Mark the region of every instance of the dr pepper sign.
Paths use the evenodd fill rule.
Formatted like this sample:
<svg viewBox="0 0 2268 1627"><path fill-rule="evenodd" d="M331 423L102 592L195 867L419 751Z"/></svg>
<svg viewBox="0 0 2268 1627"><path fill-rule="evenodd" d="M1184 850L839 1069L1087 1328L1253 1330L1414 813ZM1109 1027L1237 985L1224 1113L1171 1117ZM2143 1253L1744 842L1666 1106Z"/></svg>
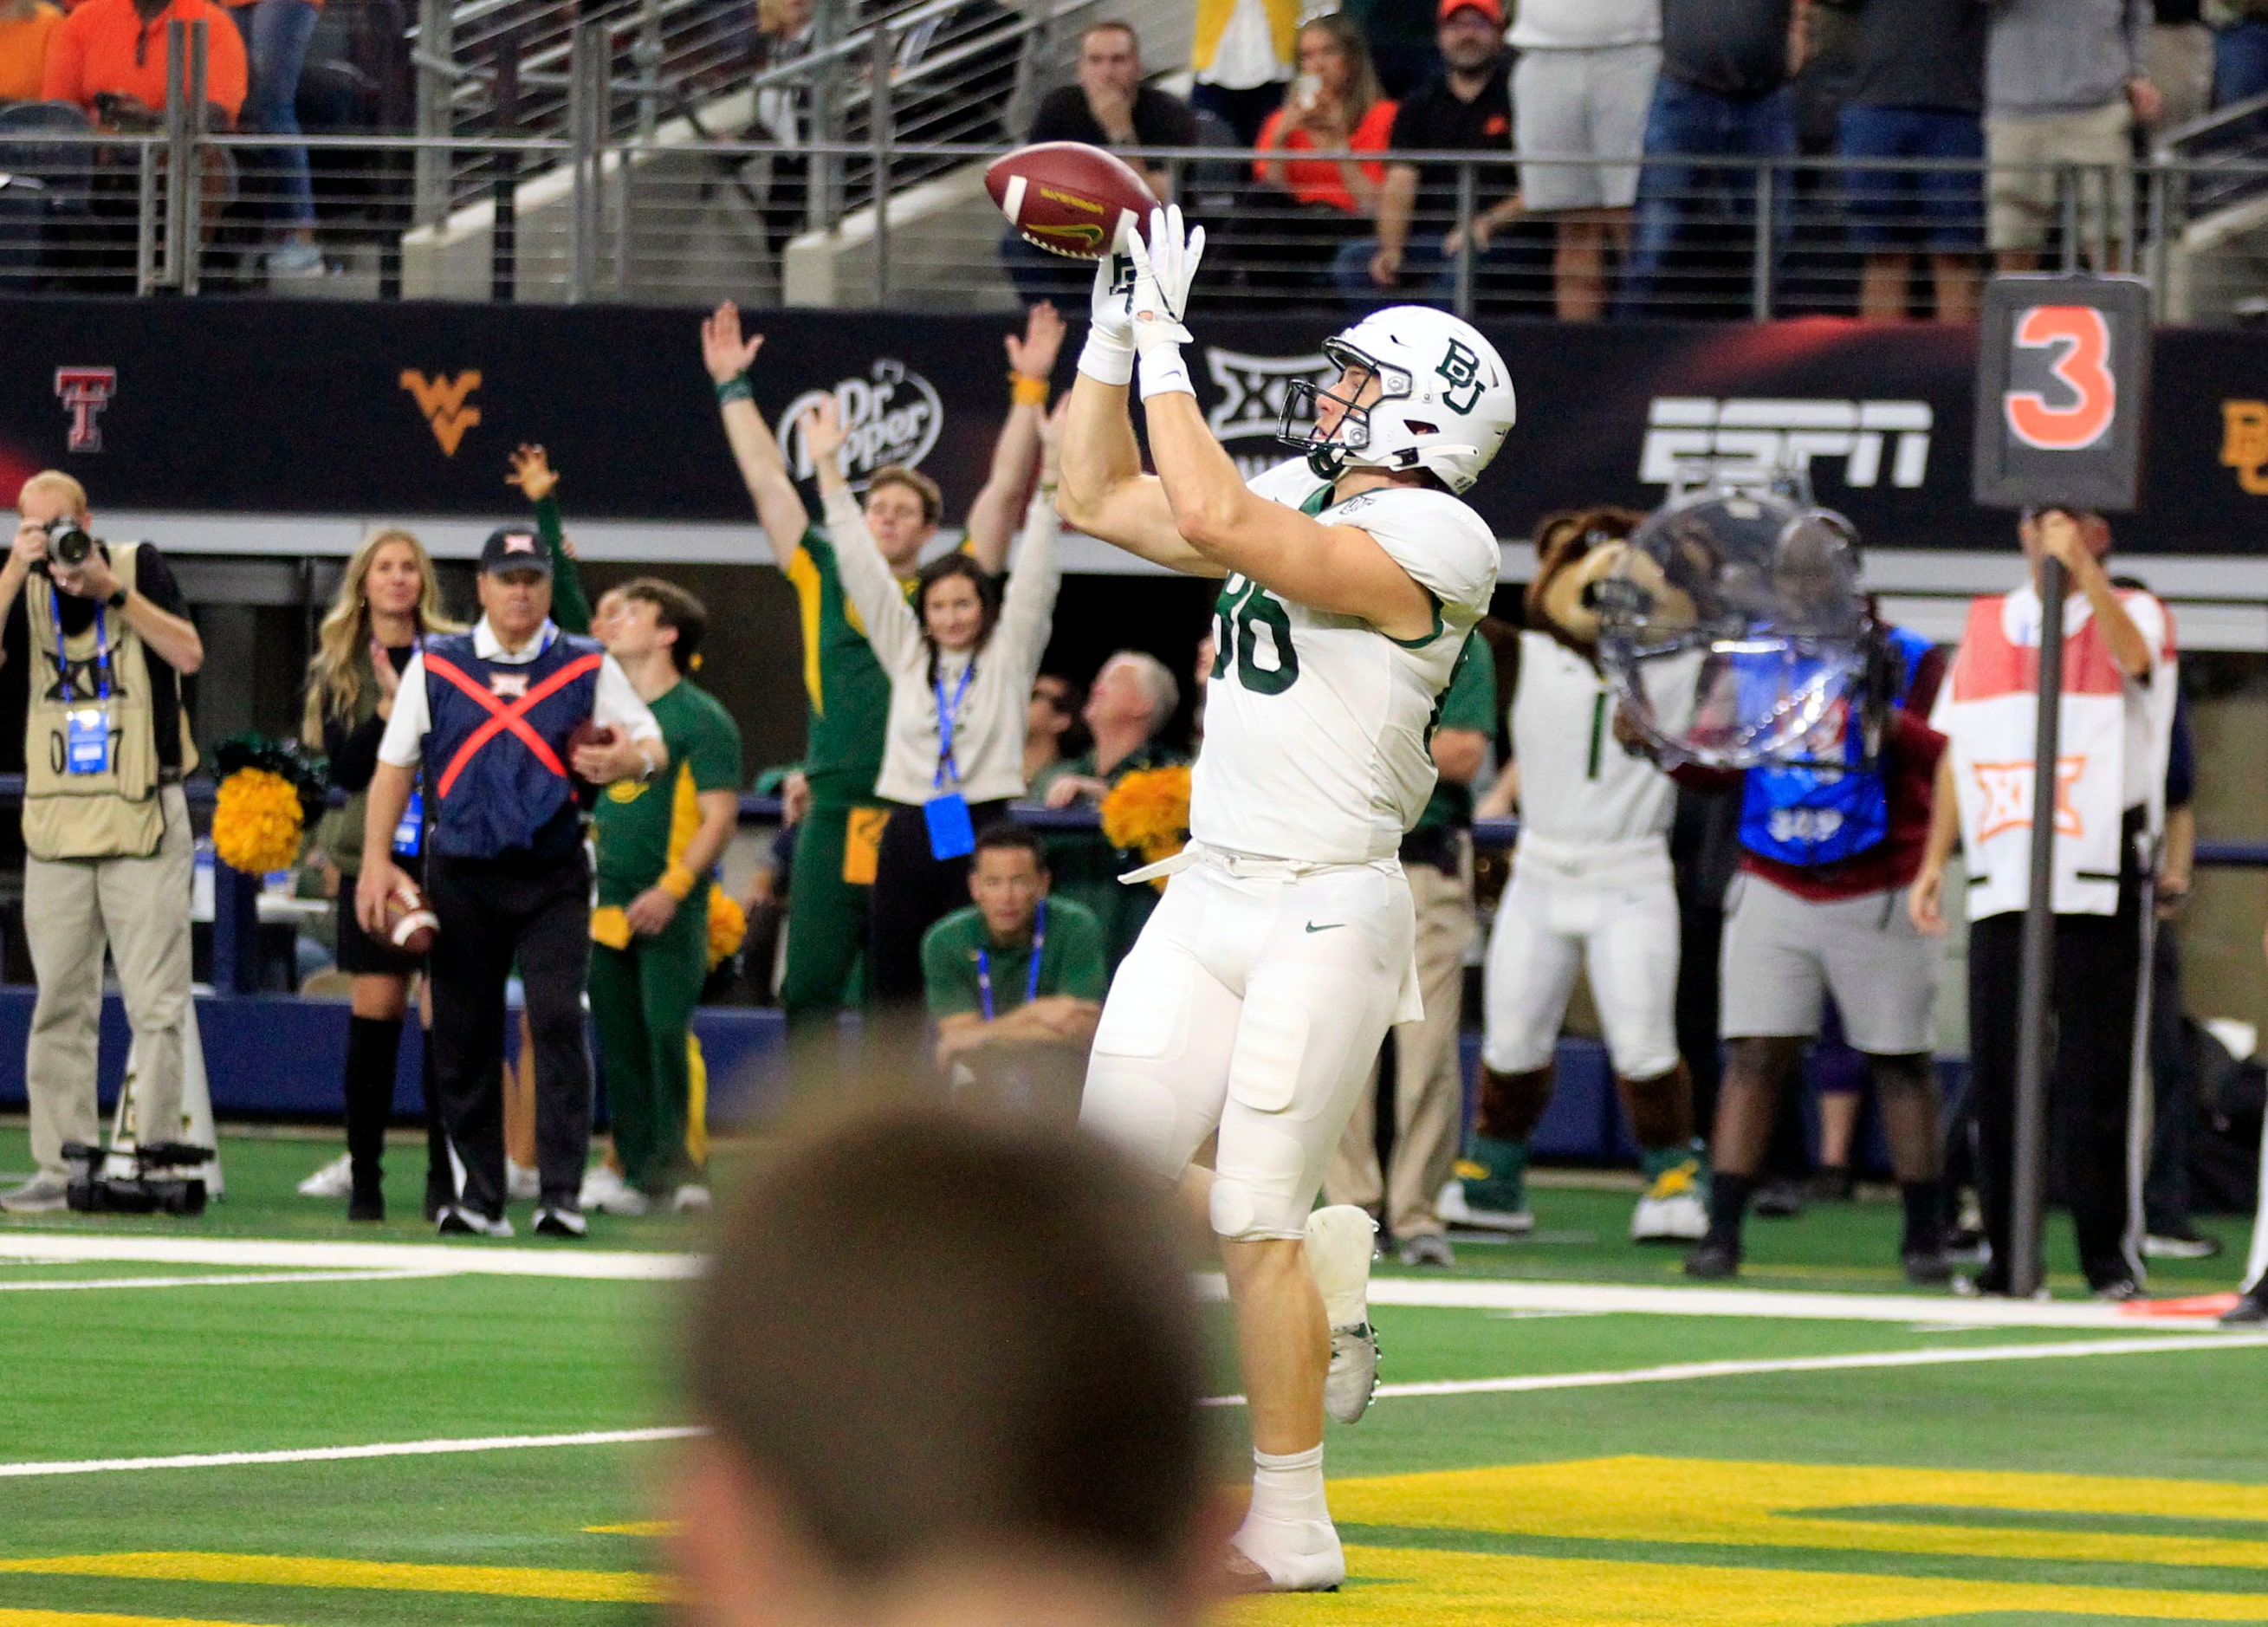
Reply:
<svg viewBox="0 0 2268 1627"><path fill-rule="evenodd" d="M2107 512L2130 512L2138 501L2148 388L2152 328L2148 291L2139 279L2080 276L2010 276L1993 278L1984 292L1978 364L1972 481L1973 499L1980 505L2006 508L2066 505Z"/></svg>

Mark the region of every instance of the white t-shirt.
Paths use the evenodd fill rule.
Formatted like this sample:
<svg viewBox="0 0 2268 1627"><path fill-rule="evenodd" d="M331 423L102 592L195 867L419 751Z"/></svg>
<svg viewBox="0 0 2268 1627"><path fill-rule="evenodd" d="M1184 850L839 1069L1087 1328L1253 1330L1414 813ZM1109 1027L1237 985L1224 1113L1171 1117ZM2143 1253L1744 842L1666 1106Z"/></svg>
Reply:
<svg viewBox="0 0 2268 1627"><path fill-rule="evenodd" d="M1675 813L1675 784L1660 769L1625 751L1614 737L1614 720L1618 703L1610 686L1590 663L1543 632L1524 631L1520 637L1520 666L1509 718L1513 754L1520 775L1520 816L1523 833L1568 844L1619 844L1667 835Z"/></svg>
<svg viewBox="0 0 2268 1627"><path fill-rule="evenodd" d="M1554 49L1591 49L1643 43L1656 43L1661 40L1660 0L1520 0L1517 17L1507 41L1516 50Z"/></svg>
<svg viewBox="0 0 2268 1627"><path fill-rule="evenodd" d="M1487 610L1501 563L1494 533L1464 502L1435 490L1378 488L1319 512L1320 523L1362 528L1437 600L1437 624L1429 637L1409 644L1391 638L1361 618L1318 612L1283 600L1241 576L1228 577L1217 603L1215 676L1207 686L1203 746L1193 776L1191 833L1199 843L1246 853L1321 864L1364 864L1394 855L1428 801L1437 778L1429 740L1432 716L1469 630ZM1256 494L1301 509L1329 487L1298 459L1261 474L1248 483Z"/></svg>
<svg viewBox="0 0 2268 1627"><path fill-rule="evenodd" d="M423 652L415 654L400 676L397 696L379 747L379 761L399 767L416 767L422 762L422 740L431 726ZM599 727L622 730L632 741L661 740L659 726L613 656L602 657L593 702L593 720ZM547 621L536 637L517 652L505 652L484 615L473 629L474 648L480 659L500 665L523 665L532 661L560 636L556 625Z"/></svg>

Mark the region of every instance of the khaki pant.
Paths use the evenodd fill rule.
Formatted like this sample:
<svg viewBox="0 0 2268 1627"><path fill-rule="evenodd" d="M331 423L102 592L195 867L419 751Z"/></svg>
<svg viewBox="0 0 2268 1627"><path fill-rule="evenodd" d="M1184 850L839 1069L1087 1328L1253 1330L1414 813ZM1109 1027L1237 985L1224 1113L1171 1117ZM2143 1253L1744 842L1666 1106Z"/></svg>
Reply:
<svg viewBox="0 0 2268 1627"><path fill-rule="evenodd" d="M1445 1231L1433 1205L1457 1156L1462 1123L1462 1081L1459 1047L1464 960L1475 930L1468 857L1458 872L1447 873L1429 865L1412 864L1407 872L1416 912L1416 954L1426 1014L1420 1021L1398 1025L1390 1031L1396 1049L1395 1133L1390 1170L1381 1178L1375 1137L1376 1069L1373 1071L1325 1175L1327 1202L1383 1211L1388 1229L1398 1239Z"/></svg>
<svg viewBox="0 0 2268 1627"><path fill-rule="evenodd" d="M177 785L160 789L166 826L157 854L146 858L48 861L26 858L24 892L25 926L38 990L26 1060L32 1153L42 1173L64 1174L63 1145L98 1142L97 1054L106 944L114 962L136 1047L137 1125L143 1141L180 1140L184 1018L191 984L190 902L194 843L184 793Z"/></svg>
<svg viewBox="0 0 2268 1627"><path fill-rule="evenodd" d="M2107 239L2114 260L2117 244L2132 239L2132 109L2124 97L2096 108L2072 114L1985 120L1989 165L1988 243L1994 251L2036 251L2044 247L2051 225L2062 217L2059 176L2076 191L2079 256L2090 259L2098 239ZM2059 173L2053 165L2080 166Z"/></svg>

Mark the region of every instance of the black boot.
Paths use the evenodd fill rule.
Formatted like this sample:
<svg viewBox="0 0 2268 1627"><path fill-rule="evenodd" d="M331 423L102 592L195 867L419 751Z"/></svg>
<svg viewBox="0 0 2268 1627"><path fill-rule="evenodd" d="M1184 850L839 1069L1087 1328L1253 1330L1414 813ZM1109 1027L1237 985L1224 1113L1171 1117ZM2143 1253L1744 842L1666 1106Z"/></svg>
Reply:
<svg viewBox="0 0 2268 1627"><path fill-rule="evenodd" d="M360 1222L384 1219L382 1164L385 1134L390 1116L401 1020L353 1016L350 1020L345 1075L345 1115L352 1187L348 1218Z"/></svg>

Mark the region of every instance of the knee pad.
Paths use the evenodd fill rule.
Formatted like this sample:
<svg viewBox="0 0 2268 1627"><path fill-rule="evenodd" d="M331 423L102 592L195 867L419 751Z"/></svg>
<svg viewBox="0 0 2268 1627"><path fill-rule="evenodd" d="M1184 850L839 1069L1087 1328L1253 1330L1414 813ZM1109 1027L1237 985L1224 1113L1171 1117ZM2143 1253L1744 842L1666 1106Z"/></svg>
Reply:
<svg viewBox="0 0 2268 1627"><path fill-rule="evenodd" d="M1237 1137L1237 1160L1232 1167L1217 1168L1210 1196L1210 1226L1217 1236L1228 1240L1303 1238L1315 1193L1305 1178L1306 1160L1299 1140L1270 1126L1248 1127Z"/></svg>

